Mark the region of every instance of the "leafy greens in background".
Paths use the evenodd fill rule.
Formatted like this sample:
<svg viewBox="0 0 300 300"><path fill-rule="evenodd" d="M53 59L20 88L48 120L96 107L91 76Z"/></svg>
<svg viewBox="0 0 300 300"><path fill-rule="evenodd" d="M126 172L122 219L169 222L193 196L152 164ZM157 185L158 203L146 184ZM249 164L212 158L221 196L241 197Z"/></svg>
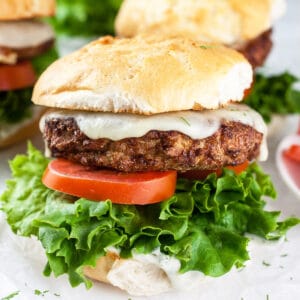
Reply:
<svg viewBox="0 0 300 300"><path fill-rule="evenodd" d="M33 58L31 61L37 76L40 76L45 70L49 65L59 58L59 55L57 50L56 47L52 47L51 49L44 53L38 56Z"/></svg>
<svg viewBox="0 0 300 300"><path fill-rule="evenodd" d="M31 116L31 112L30 108L32 104L31 100L32 88L23 89L12 91L4 91L0 92L0 123L7 123L11 124L16 123L22 120Z"/></svg>
<svg viewBox="0 0 300 300"><path fill-rule="evenodd" d="M60 34L75 36L98 36L108 34L114 34L114 20L122 1L123 0L107 0L103 1L95 0L57 0L57 10L55 18L50 19L51 24L53 25L56 32Z"/></svg>
<svg viewBox="0 0 300 300"><path fill-rule="evenodd" d="M300 91L292 88L294 84L300 80L289 73L286 72L281 74L268 77L264 75L260 74L256 74L253 87L251 92L247 98L245 99L245 103L261 114L266 122L269 123L271 120L273 114L289 114L300 113Z"/></svg>
<svg viewBox="0 0 300 300"><path fill-rule="evenodd" d="M198 270L209 276L220 276L227 272L234 266L240 267L249 258L247 250L248 239L243 235L247 232L269 239L279 239L290 227L299 223L299 219L293 218L278 222L279 212L268 212L264 210L265 203L262 196L275 197L276 193L270 180L256 164L252 164L246 171L237 176L231 170L225 170L220 178L213 174L203 181L179 180L175 195L161 203L143 206L115 205L109 201L95 202L83 198L77 199L49 189L42 184L41 177L49 161L42 154L29 144L28 155L19 155L10 163L13 178L7 182L6 191L1 195L2 208L13 231L22 236L36 235L45 249L48 261L43 274L49 275L53 272L55 276L67 273L72 286L76 286L83 282L90 288L91 282L83 276L82 270L85 265L95 265L96 260L105 254L105 249L110 246L120 249L122 257L130 257L133 250L139 253L149 253L158 248L164 253L176 257L181 263L181 271Z"/></svg>

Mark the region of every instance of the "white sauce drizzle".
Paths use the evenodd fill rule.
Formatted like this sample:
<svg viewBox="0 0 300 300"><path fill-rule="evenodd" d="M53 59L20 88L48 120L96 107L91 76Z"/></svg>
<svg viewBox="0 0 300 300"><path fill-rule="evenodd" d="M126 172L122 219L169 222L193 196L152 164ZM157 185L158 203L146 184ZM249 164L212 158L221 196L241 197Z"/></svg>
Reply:
<svg viewBox="0 0 300 300"><path fill-rule="evenodd" d="M112 284L124 289L128 289L130 284L130 292L136 295L152 295L157 293L156 289L162 289L160 292L172 289L180 291L190 290L196 285L203 281L206 277L201 271L189 271L184 273L180 273L180 262L177 258L161 253L159 247L149 254L138 254L133 251L133 255L131 259L126 260L121 264L113 264L111 270L108 272L107 277ZM159 279L151 277L154 274L159 274L159 270L164 271L169 281L169 287L166 281L160 283L155 281ZM110 249L105 249L109 252L113 252L119 255L119 250L114 247L109 247ZM128 280L128 276L132 277ZM149 281L153 283L149 285ZM138 289L134 288L138 285Z"/></svg>
<svg viewBox="0 0 300 300"><path fill-rule="evenodd" d="M154 295L172 289L181 291L190 290L196 285L203 281L206 277L201 271L189 271L185 273L180 273L180 262L177 258L161 253L158 247L152 253L146 254L138 254L133 251L133 257L127 260L123 260L121 264L117 261L113 264L107 275L107 279L114 285L134 295ZM113 252L118 254L118 250L111 246L109 252ZM162 271L168 278L162 277Z"/></svg>
<svg viewBox="0 0 300 300"><path fill-rule="evenodd" d="M148 254L137 254L133 253L133 259L140 261L144 263L148 263L152 264L161 269L165 272L169 279L172 285L172 288L176 290L182 291L191 289L198 283L204 280L206 276L202 272L198 271L190 271L183 273L179 273L180 267L180 261L174 257L161 253L159 249L155 249L152 253Z"/></svg>
<svg viewBox="0 0 300 300"><path fill-rule="evenodd" d="M107 138L115 141L131 137L141 137L151 130L166 131L176 130L194 139L201 139L206 138L214 134L220 127L222 121L225 120L237 122L253 127L264 136L260 151L260 160L266 160L268 155L266 143L267 127L262 118L257 112L242 104L232 104L224 108L216 110L192 111L185 111L171 112L147 116L134 114L93 112L63 111L52 110L44 116L41 121L40 126L42 133L47 119L58 118L74 118L78 126L83 133L91 139Z"/></svg>

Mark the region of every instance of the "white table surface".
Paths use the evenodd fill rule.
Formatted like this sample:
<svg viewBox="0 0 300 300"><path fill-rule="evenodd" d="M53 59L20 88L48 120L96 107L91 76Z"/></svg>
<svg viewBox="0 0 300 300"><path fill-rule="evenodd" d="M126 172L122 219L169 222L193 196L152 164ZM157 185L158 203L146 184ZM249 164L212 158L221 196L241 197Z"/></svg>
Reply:
<svg viewBox="0 0 300 300"><path fill-rule="evenodd" d="M219 278L207 278L198 285L196 289L186 292L169 293L154 297L131 297L115 288L102 284L95 284L93 288L88 291L82 286L75 288L70 287L66 276L56 278L43 276L42 271L46 260L40 245L34 240L13 235L5 221L4 215L0 212L0 299L16 291L20 293L13 300L50 299L76 300L87 299L91 300L98 299L116 300L121 299L177 300L181 299L230 300L267 300L289 300L300 299L300 225L294 228L288 232L287 239L276 242L266 242L256 238L252 240L249 245L251 259L243 270L238 271L234 269L226 275ZM266 64L264 71L270 73L276 73L288 70L300 77L300 0L289 0L287 13L283 19L276 23L274 34L274 46L273 51ZM279 142L285 135L296 132L298 116L285 118L277 128L276 133L271 135L268 140L270 153L268 161L262 165L271 176L278 192L278 199L269 203L266 209L282 211L282 217L293 215L300 216L300 200L288 188L282 180L275 165L275 152ZM7 161L11 159L18 153L24 153L26 149L26 143L21 143L9 149L0 151L0 193L5 188L5 180L11 177ZM32 138L33 145L43 150L43 143L39 134ZM34 290L47 291L44 295L35 295ZM80 43L67 44L71 47L77 47ZM67 42L62 39L58 45L62 46ZM264 262L268 262L269 266L265 266ZM67 51L65 46L63 54Z"/></svg>

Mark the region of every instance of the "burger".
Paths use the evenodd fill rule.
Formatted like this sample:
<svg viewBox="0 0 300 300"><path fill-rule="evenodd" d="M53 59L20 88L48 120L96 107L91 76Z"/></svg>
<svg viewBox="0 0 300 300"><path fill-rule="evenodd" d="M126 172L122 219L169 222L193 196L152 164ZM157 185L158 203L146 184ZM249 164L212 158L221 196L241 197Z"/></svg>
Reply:
<svg viewBox="0 0 300 300"><path fill-rule="evenodd" d="M272 40L271 36L273 23L285 13L285 4L284 0L260 0L250 1L228 0L224 1L182 0L156 0L152 1L142 0L124 0L116 20L115 26L117 35L124 37L132 37L143 32L154 34L158 33L167 36L181 35L202 41L221 43L228 46L236 49L245 55L254 68L262 65L267 57L272 47Z"/></svg>
<svg viewBox="0 0 300 300"><path fill-rule="evenodd" d="M71 285L76 286L83 282L90 288L93 280L106 282L126 291L132 295L150 295L193 286L206 276L216 277L225 274L233 267L241 267L249 258L246 233L252 233L267 239L278 239L290 227L300 222L294 217L281 222L276 221L280 212L265 212L265 196L276 197L270 177L263 172L254 160L267 158L266 139L266 127L260 115L246 106L237 103L243 99L244 90L250 86L252 78L252 67L241 54L224 46L198 42L188 39L141 35L131 39L104 37L56 61L42 74L34 88L33 100L35 104L52 108L41 118L40 126L46 147L45 155L29 144L28 155L18 155L10 164L13 176L1 197L2 208L13 231L22 236L36 236L44 248L48 261L43 272L46 276L68 274Z"/></svg>
<svg viewBox="0 0 300 300"><path fill-rule="evenodd" d="M57 59L57 54L54 47L54 33L50 26L37 18L53 15L55 10L55 4L54 0L37 1L31 0L2 0L0 4L0 148L3 148L26 138L38 131L38 120L42 113L41 109L32 105L31 98L32 88L38 76L46 67L50 63Z"/></svg>

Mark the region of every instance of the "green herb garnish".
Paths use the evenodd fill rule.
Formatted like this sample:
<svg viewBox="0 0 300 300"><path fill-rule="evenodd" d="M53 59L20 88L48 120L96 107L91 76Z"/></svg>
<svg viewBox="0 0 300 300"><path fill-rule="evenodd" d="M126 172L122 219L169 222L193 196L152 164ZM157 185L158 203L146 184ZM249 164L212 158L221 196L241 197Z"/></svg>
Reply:
<svg viewBox="0 0 300 300"><path fill-rule="evenodd" d="M49 290L41 291L37 289L35 289L34 292L34 294L40 296L44 296L47 292L48 294Z"/></svg>
<svg viewBox="0 0 300 300"><path fill-rule="evenodd" d="M1 298L1 300L9 300L13 298L18 295L19 295L20 291L15 291L17 292L14 292L5 297Z"/></svg>
<svg viewBox="0 0 300 300"><path fill-rule="evenodd" d="M281 115L300 113L300 91L293 88L293 86L299 79L287 72L281 74L267 77L267 76L258 73L255 77L254 84L251 92L248 97L245 98L245 103L261 114L266 122L270 122L273 114L283 114Z"/></svg>
<svg viewBox="0 0 300 300"><path fill-rule="evenodd" d="M265 266L271 266L271 264L264 261L261 263Z"/></svg>
<svg viewBox="0 0 300 300"><path fill-rule="evenodd" d="M210 45L200 45L199 47L202 49L206 50L209 49L210 49L214 46Z"/></svg>
<svg viewBox="0 0 300 300"><path fill-rule="evenodd" d="M181 120L190 127L191 125L186 118L182 117L180 117Z"/></svg>

